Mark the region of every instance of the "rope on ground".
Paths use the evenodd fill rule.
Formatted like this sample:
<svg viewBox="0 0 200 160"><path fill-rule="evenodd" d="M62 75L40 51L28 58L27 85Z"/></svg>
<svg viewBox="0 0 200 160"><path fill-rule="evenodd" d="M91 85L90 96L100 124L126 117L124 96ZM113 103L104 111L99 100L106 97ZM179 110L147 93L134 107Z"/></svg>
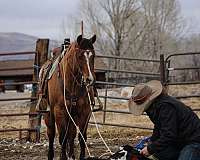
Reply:
<svg viewBox="0 0 200 160"><path fill-rule="evenodd" d="M108 152L111 154L113 154L113 153L108 146L101 134L98 127L95 115L94 116L94 112L92 112L92 114L95 124L97 131L102 141L106 147ZM88 86L86 86L87 90L88 97L89 99L89 103L91 104L91 100L88 88ZM91 105L90 105L91 111L93 110Z"/></svg>

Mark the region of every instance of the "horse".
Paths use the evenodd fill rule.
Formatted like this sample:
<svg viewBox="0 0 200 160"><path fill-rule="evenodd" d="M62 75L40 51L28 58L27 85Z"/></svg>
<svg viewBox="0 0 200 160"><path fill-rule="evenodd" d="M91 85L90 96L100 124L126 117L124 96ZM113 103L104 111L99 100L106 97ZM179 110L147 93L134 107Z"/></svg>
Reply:
<svg viewBox="0 0 200 160"><path fill-rule="evenodd" d="M79 35L75 42L71 43L68 49L64 51L63 57L58 65L51 78L47 81L48 95L48 101L50 108L49 113L44 117L47 128L47 133L49 141L48 156L48 160L53 160L54 154L54 150L53 146L55 134L56 131L55 126L57 126L59 137L59 142L61 146L61 150L60 157L61 160L70 159L75 159L74 148L74 140L76 136L77 130L76 124L80 131L78 138L80 146L80 160L84 159L85 155L85 149L86 147L85 142L87 138L87 128L91 113L90 102L89 96L87 88L93 85L95 81L94 66L94 61L95 53L93 44L95 43L96 39L96 34L89 39L83 38L82 35Z"/></svg>

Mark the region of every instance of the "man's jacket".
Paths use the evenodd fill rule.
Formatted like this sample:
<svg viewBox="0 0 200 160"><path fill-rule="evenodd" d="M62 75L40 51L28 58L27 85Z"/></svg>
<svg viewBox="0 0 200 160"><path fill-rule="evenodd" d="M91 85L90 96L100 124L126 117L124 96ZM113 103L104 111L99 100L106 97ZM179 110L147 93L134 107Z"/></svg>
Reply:
<svg viewBox="0 0 200 160"><path fill-rule="evenodd" d="M188 144L195 143L200 143L200 120L196 114L187 106L181 102L170 96L166 95L160 95L160 96L156 98L152 104L146 112L149 117L154 124L154 130L151 139L152 143L147 146L147 148L150 154L157 153L158 153L170 146L182 148L186 145Z"/></svg>

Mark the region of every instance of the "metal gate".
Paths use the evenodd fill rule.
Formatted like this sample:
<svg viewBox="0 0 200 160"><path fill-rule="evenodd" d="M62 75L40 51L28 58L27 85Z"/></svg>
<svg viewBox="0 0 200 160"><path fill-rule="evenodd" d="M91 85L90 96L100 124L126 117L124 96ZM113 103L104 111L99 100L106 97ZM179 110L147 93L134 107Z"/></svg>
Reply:
<svg viewBox="0 0 200 160"><path fill-rule="evenodd" d="M177 54L172 54L168 56L165 59L164 54L160 55L160 60L153 60L145 59L131 58L123 57L125 58L114 56L109 56L97 55L98 58L111 59L117 59L129 61L141 61L149 63L157 63L159 64L158 71L157 73L147 72L134 71L126 70L118 70L110 69L110 67L108 67L108 69L97 68L97 70L104 71L106 74L106 81L98 81L95 83L100 84L105 86L105 94L101 96L99 96L103 99L104 103L103 114L102 122L98 122L98 124L111 126L126 127L152 130L152 127L148 127L135 125L130 125L113 123L109 123L106 119L107 118L106 114L109 113L121 114L125 114L124 116L131 114L127 111L119 110L108 109L108 105L110 105L106 102L110 99L115 99L125 101L129 100L127 99L129 98L113 96L108 95L109 86L122 87L134 87L133 83L128 84L126 83L122 83L110 82L109 79L109 75L111 72L120 73L128 73L132 74L145 75L151 76L154 78L152 79L157 79L161 81L163 85L181 85L196 84L200 84L200 81L186 82L169 82L169 72L173 71L174 70L185 70L200 69L200 67L193 67L173 68L170 63L172 57L173 58L174 58L178 56L195 55L199 55L200 53L181 53ZM175 98L185 98L200 97L200 95L189 95L185 96L178 96ZM196 108L198 109L194 109L194 111L200 111L200 108ZM93 120L91 123L94 124ZM145 113L144 116L146 116Z"/></svg>

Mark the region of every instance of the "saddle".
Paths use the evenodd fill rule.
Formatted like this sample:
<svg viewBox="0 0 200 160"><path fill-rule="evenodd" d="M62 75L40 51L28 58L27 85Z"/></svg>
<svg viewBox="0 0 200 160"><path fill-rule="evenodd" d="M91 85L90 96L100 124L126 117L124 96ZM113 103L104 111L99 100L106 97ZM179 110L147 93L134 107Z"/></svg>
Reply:
<svg viewBox="0 0 200 160"><path fill-rule="evenodd" d="M36 107L36 111L41 111L39 112L47 111L48 103L48 92L47 88L48 80L51 79L51 75L52 76L60 61L61 60L64 53L68 48L69 46L69 44L65 44L67 45L62 45L62 47L58 47L53 49L52 52L52 57L45 62L42 66L39 73L39 79L38 90L38 94L39 98Z"/></svg>
<svg viewBox="0 0 200 160"><path fill-rule="evenodd" d="M47 98L48 100L47 95L47 90L48 78L47 78L49 74L49 72L51 69L53 63L52 59L50 59L46 61L42 66L40 70L39 76L38 93L38 97L39 97L36 107L36 111L40 111L47 110L48 103Z"/></svg>

